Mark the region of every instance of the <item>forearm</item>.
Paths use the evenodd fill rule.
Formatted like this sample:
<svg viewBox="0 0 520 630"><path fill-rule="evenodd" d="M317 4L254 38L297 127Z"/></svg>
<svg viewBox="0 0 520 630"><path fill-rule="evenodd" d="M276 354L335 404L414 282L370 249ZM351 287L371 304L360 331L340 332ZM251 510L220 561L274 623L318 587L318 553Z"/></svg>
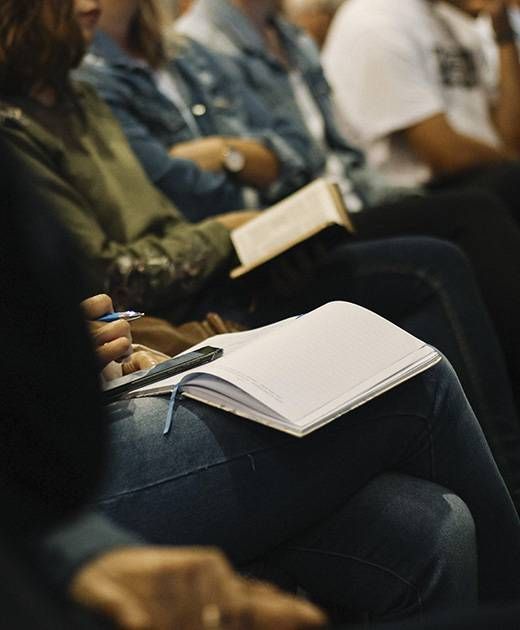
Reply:
<svg viewBox="0 0 520 630"><path fill-rule="evenodd" d="M279 162L276 154L259 141L252 138L246 139L236 137L210 136L204 138L193 140L171 146L169 153L172 158L180 158L193 161L203 170L223 174L226 170L226 154L229 149L238 149L244 157L244 164L240 171L232 174L233 178L240 183L258 188L265 188L275 181L279 174Z"/></svg>
<svg viewBox="0 0 520 630"><path fill-rule="evenodd" d="M216 271L225 265L232 251L232 247L228 231L216 221L211 220L197 225L185 224L158 236L150 234L126 246L112 242L98 254L104 259L105 274L105 290L118 295L122 289L126 297L136 308L142 305L150 310L158 310L179 302L185 297L196 294L207 282Z"/></svg>
<svg viewBox="0 0 520 630"><path fill-rule="evenodd" d="M458 172L491 163L497 163L513 159L516 157L515 153L508 149L496 148L478 141L466 136L457 134L455 141L447 151L432 164L432 170L437 174L449 174Z"/></svg>
<svg viewBox="0 0 520 630"><path fill-rule="evenodd" d="M245 162L243 170L237 174L238 179L243 183L258 188L265 188L272 184L279 176L280 165L277 157L273 152L258 141L238 138L225 138L226 145L239 150L245 156Z"/></svg>
<svg viewBox="0 0 520 630"><path fill-rule="evenodd" d="M516 42L512 40L499 44L500 73L498 103L493 112L493 116L496 127L505 146L516 152L520 152L520 63Z"/></svg>
<svg viewBox="0 0 520 630"><path fill-rule="evenodd" d="M502 0L498 2L489 3L488 9L495 40L498 48L499 66L498 100L492 112L496 128L505 146L514 151L520 151L520 64L518 52L516 45L516 37L511 24L509 11L510 5L515 4L512 0Z"/></svg>
<svg viewBox="0 0 520 630"><path fill-rule="evenodd" d="M404 133L407 142L420 160L429 165L434 175L448 175L490 163L495 163L516 158L515 153L506 147L495 147L458 132L451 126L444 114L438 114L408 129Z"/></svg>

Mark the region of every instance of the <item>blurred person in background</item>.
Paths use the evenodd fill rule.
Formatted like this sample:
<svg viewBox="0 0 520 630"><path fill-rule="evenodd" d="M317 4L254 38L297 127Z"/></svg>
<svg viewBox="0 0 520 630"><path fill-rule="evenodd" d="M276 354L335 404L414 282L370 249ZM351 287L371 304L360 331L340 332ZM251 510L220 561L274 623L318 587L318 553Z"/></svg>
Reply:
<svg viewBox="0 0 520 630"><path fill-rule="evenodd" d="M168 48L162 40L160 14L156 0L121 2L105 0L98 30L76 77L91 83L109 105L122 126L133 149L151 180L191 220L200 220L223 212L264 206L279 200L310 180L305 156L311 148L304 134L285 117L276 116L258 101L250 90L245 89L227 74L227 65L203 46L186 38L179 38Z"/></svg>
<svg viewBox="0 0 520 630"><path fill-rule="evenodd" d="M491 192L502 200L516 220L520 220L520 62L509 10L518 6L517 0L353 0L346 3L337 14L323 53L323 61L342 113L367 151L370 161L397 185L408 186L426 185L433 189L456 189L469 188ZM485 15L491 24L499 58L498 68L492 69L487 61L485 47L476 18Z"/></svg>

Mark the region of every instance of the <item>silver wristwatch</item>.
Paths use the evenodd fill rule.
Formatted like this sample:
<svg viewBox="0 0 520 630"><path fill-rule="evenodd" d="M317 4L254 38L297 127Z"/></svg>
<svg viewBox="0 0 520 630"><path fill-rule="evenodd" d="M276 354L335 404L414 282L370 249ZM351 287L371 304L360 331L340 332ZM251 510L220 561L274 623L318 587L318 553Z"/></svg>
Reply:
<svg viewBox="0 0 520 630"><path fill-rule="evenodd" d="M245 155L238 149L230 146L225 149L223 157L223 163L225 170L229 172L234 174L238 173L242 171L245 165Z"/></svg>

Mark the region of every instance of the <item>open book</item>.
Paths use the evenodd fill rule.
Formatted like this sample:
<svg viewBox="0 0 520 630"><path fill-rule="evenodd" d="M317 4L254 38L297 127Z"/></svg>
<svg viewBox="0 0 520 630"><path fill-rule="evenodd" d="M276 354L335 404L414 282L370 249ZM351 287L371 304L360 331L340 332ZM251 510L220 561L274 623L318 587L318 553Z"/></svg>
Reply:
<svg viewBox="0 0 520 630"><path fill-rule="evenodd" d="M256 218L231 232L231 238L241 264L230 273L232 278L239 277L333 225L343 226L349 233L354 231L340 192L337 185L321 177L263 212Z"/></svg>
<svg viewBox="0 0 520 630"><path fill-rule="evenodd" d="M425 370L441 359L436 350L379 316L359 306L344 302L331 302L303 316L286 320L257 330L215 336L199 344L224 348L223 356L211 363L138 390L134 395L148 395L171 392L176 386L183 395L293 435L301 437Z"/></svg>

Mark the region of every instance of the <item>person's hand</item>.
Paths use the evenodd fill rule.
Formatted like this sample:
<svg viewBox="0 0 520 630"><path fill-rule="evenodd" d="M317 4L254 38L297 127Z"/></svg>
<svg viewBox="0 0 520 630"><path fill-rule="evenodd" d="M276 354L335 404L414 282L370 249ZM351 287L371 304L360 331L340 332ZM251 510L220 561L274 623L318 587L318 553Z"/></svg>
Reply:
<svg viewBox="0 0 520 630"><path fill-rule="evenodd" d="M230 231L231 231L247 223L258 216L259 216L260 212L255 210L245 210L241 211L237 211L219 215L211 218L217 221L226 227Z"/></svg>
<svg viewBox="0 0 520 630"><path fill-rule="evenodd" d="M151 368L171 358L167 355L147 347L138 345L133 345L133 351L129 358L122 363L122 375L126 375L141 370Z"/></svg>
<svg viewBox="0 0 520 630"><path fill-rule="evenodd" d="M118 549L101 556L88 563L73 579L70 589L73 600L109 618L122 630L233 630L292 630L321 627L325 622L325 616L313 605L285 594L271 586L243 579L236 574L220 552L208 549L192 548L143 547Z"/></svg>
<svg viewBox="0 0 520 630"><path fill-rule="evenodd" d="M171 156L188 160L195 162L202 170L217 172L223 170L224 158L226 147L226 143L223 137L216 136L211 136L176 144L171 148L169 152Z"/></svg>
<svg viewBox="0 0 520 630"><path fill-rule="evenodd" d="M130 326L128 322L121 320L109 323L105 323L96 321L99 317L114 311L112 300L108 295L100 294L84 300L81 304L85 318L88 320L89 329L94 342L99 363L103 369L113 361L120 361L128 357L132 354L132 338Z"/></svg>

